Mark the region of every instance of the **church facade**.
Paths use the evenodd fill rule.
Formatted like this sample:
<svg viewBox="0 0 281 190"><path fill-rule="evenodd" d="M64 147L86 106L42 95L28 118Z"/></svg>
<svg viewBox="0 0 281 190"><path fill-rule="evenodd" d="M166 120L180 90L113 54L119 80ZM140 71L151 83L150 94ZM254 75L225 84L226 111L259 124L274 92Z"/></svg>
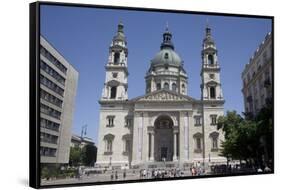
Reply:
<svg viewBox="0 0 281 190"><path fill-rule="evenodd" d="M99 100L100 106L100 110L97 160L96 165L100 167L136 167L150 166L152 167L164 162L179 167L187 166L195 162L202 162L217 163L226 162L225 158L220 156L220 147L223 140L223 135L222 131L218 130L216 125L218 117L224 114L224 101L220 79L220 70L215 43L212 37L210 27L206 26L206 34L203 40L201 74L201 99L199 100L188 96L188 76L183 66L183 62L175 50L174 44L172 42L172 34L167 27L163 35L163 40L160 46L160 50L152 60L145 77L146 87L144 95L132 99L128 99L128 53L126 37L125 37L123 24L119 23L117 32L113 39L109 49L109 53L108 62L105 67L106 71L105 81L101 99Z"/></svg>

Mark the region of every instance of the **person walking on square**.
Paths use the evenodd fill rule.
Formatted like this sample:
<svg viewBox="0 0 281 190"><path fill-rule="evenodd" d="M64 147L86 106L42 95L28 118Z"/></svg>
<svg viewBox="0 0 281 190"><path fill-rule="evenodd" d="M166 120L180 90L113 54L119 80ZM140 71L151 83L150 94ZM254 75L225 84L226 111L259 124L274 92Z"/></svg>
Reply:
<svg viewBox="0 0 281 190"><path fill-rule="evenodd" d="M123 179L127 178L126 177L126 170L124 170L123 175Z"/></svg>
<svg viewBox="0 0 281 190"><path fill-rule="evenodd" d="M118 173L119 172L115 171L115 180L118 180Z"/></svg>
<svg viewBox="0 0 281 190"><path fill-rule="evenodd" d="M111 182L114 178L114 172L112 170L111 177Z"/></svg>

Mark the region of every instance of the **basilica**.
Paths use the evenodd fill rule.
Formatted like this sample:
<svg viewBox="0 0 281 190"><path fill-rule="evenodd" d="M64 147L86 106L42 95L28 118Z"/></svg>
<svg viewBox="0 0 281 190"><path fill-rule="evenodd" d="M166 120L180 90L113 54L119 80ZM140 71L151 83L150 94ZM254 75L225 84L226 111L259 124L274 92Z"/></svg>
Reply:
<svg viewBox="0 0 281 190"><path fill-rule="evenodd" d="M98 167L115 168L141 168L146 167L150 168L157 167L157 164L164 164L176 167L183 167L200 162L212 164L225 162L226 158L220 156L221 143L224 139L223 132L217 129L217 121L218 117L224 114L224 101L220 79L220 66L217 55L217 51L215 43L211 33L211 28L207 26L202 48L201 56L202 60L200 76L201 76L201 99L196 99L188 96L188 75L183 65L183 61L175 50L175 47L172 41L172 34L167 27L163 34L163 40L160 46L160 50L151 61L148 69L145 75L145 81L146 85L145 94L131 99L128 98L128 54L127 41L124 32L124 25L119 22L117 31L109 48L109 55L107 63L105 67L105 80L102 95L99 101L100 105L100 110L97 160L96 164Z"/></svg>

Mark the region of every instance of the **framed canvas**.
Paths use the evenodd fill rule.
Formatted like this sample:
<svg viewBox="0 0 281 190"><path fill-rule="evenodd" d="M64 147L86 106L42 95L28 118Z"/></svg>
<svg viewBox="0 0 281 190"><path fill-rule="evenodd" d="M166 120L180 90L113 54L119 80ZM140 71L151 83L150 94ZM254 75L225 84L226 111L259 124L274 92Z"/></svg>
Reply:
<svg viewBox="0 0 281 190"><path fill-rule="evenodd" d="M36 188L124 183L166 180L177 180L223 176L250 175L274 173L274 120L273 116L274 98L274 17L262 15L248 15L206 12L197 12L189 10L167 10L157 9L46 2L35 2L30 4L30 186Z"/></svg>

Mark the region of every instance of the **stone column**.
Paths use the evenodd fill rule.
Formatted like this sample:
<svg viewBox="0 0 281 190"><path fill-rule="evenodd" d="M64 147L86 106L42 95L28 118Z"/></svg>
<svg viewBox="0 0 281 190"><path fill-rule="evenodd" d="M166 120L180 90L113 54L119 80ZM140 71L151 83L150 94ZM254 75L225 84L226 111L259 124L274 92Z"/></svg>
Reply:
<svg viewBox="0 0 281 190"><path fill-rule="evenodd" d="M173 132L174 136L174 146L173 157L173 161L177 161L177 131L175 131Z"/></svg>
<svg viewBox="0 0 281 190"><path fill-rule="evenodd" d="M150 133L151 139L151 144L150 151L151 149L150 156L150 160L153 161L154 161L154 132L152 132Z"/></svg>
<svg viewBox="0 0 281 190"><path fill-rule="evenodd" d="M185 115L184 113L184 148L185 156L185 160L188 160L189 158L189 115L187 111Z"/></svg>
<svg viewBox="0 0 281 190"><path fill-rule="evenodd" d="M138 146L137 153L137 160L140 161L142 160L142 151L143 135L143 113L140 113L139 115L139 119L138 134L138 144L137 148Z"/></svg>

